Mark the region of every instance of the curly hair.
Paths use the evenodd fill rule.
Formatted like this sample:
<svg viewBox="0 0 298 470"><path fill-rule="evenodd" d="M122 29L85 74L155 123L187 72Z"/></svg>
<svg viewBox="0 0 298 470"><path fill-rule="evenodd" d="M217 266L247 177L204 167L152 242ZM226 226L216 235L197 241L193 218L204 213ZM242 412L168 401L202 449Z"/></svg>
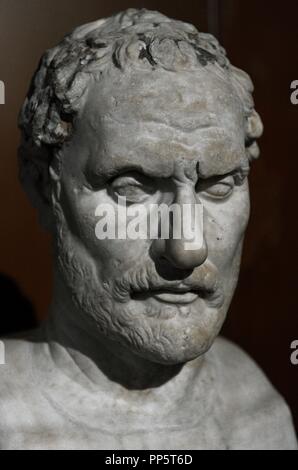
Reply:
<svg viewBox="0 0 298 470"><path fill-rule="evenodd" d="M74 120L80 108L83 96L88 87L88 83L92 75L100 76L113 67L124 70L128 63L138 68L162 68L170 72L178 72L182 70L194 70L200 67L208 67L209 72L217 74L230 83L241 101L246 122L246 136L245 143L248 162L257 157L259 152L256 140L262 133L262 123L255 110L252 96L253 85L248 75L230 64L225 51L212 35L199 32L193 25L171 19L155 11L129 9L116 15L87 24L77 28L65 37L60 44L46 52L42 57L19 116L19 127L21 131L21 143L19 149L20 175L22 180L29 178L29 183L41 184L41 174L46 172L54 155L59 154L59 150L72 134Z"/></svg>

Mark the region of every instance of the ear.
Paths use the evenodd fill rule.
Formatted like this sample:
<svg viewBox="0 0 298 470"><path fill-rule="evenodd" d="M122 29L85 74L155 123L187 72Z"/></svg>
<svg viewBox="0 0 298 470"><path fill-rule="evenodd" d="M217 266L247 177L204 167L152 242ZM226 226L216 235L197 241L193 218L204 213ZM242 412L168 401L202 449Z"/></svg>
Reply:
<svg viewBox="0 0 298 470"><path fill-rule="evenodd" d="M258 113L254 109L251 114L248 118L248 134L250 138L255 139L260 138L263 132L263 126L262 121Z"/></svg>
<svg viewBox="0 0 298 470"><path fill-rule="evenodd" d="M19 175L20 181L33 207L37 209L39 221L42 227L47 231L53 233L55 224L54 221L52 206L52 192L56 185L57 187L58 176L49 164L50 159L48 154L44 152L38 152L38 155L30 155L21 147L18 154L19 160Z"/></svg>
<svg viewBox="0 0 298 470"><path fill-rule="evenodd" d="M250 161L254 160L258 158L260 153L258 145L256 141L262 135L263 131L263 126L262 121L258 113L254 109L247 119L246 132L247 140L248 144L246 145L247 149L248 156Z"/></svg>

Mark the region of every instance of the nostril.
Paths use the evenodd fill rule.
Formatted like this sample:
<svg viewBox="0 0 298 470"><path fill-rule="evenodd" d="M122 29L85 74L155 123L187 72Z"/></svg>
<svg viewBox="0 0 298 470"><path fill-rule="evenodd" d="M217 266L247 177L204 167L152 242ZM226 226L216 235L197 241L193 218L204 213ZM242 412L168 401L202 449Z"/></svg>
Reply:
<svg viewBox="0 0 298 470"><path fill-rule="evenodd" d="M185 279L191 275L193 271L193 268L190 269L180 268L174 265L173 264L166 256L162 256L155 262L156 266L156 269L159 275L163 278L167 280L180 280Z"/></svg>

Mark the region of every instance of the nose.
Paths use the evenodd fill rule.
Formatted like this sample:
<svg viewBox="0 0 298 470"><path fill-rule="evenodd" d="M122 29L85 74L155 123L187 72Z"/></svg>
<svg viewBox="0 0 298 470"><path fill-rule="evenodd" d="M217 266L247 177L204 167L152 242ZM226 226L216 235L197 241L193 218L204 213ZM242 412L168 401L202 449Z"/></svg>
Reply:
<svg viewBox="0 0 298 470"><path fill-rule="evenodd" d="M174 202L175 206L180 209L181 221L181 229L178 237L174 229L176 212L169 212L172 216L169 221L170 227L170 236L166 239L158 239L154 241L154 245L155 251L160 258L164 258L175 267L179 269L192 269L204 263L208 255L208 251L203 229L203 207L197 197L192 187L178 187ZM189 239L190 235L190 229L193 236L192 240Z"/></svg>

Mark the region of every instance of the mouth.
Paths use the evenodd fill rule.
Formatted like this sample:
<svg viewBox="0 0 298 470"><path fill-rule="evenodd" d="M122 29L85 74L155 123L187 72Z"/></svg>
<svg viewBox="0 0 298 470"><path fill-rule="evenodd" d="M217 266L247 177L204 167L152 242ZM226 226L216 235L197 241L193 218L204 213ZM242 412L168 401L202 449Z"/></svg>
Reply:
<svg viewBox="0 0 298 470"><path fill-rule="evenodd" d="M190 304L194 302L199 298L206 300L210 306L217 307L222 301L222 296L217 292L209 292L205 290L191 290L186 287L169 287L165 288L153 289L151 291L133 292L131 297L136 300L145 300L150 298L154 298L158 301L169 304L178 304L185 305Z"/></svg>
<svg viewBox="0 0 298 470"><path fill-rule="evenodd" d="M192 291L178 291L165 289L163 290L159 290L153 293L152 296L153 297L158 300L166 303L183 304L189 304L193 302L199 298L198 293L196 293Z"/></svg>

